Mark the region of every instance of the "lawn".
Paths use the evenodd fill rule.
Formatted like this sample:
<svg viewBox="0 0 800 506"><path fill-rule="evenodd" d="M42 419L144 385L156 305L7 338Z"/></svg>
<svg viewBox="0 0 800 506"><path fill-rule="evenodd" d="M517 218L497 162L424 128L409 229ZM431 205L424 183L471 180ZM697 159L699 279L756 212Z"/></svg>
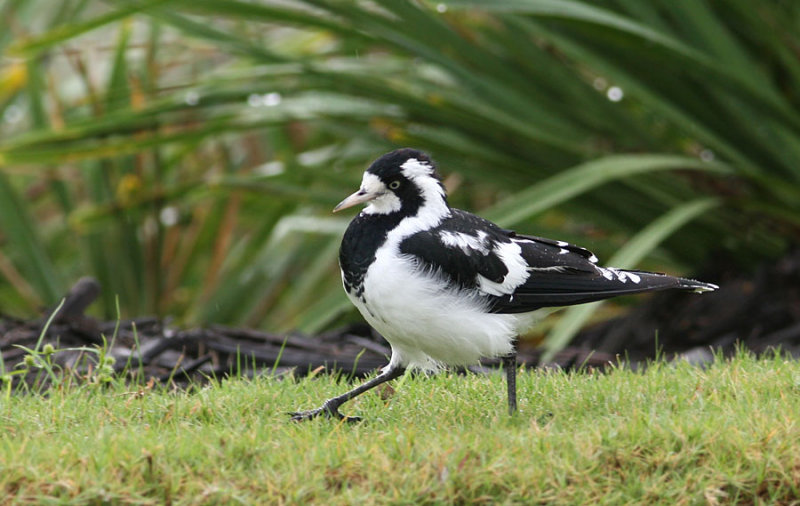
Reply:
<svg viewBox="0 0 800 506"><path fill-rule="evenodd" d="M245 503L297 504L446 503L611 504L632 503L692 504L697 503L798 503L800 494L800 364L776 356L758 360L744 353L702 369L683 364L658 363L639 373L620 366L607 373L524 372L519 379L521 410L515 417L506 416L503 376L441 374L435 377L405 376L390 389L368 394L344 406L344 413L363 415L367 421L349 425L323 419L307 423L289 423L286 411L313 407L348 386L326 375L310 379L236 378L185 391L127 386L118 380L106 385L80 385L2 398L0 406L0 489L4 503Z"/></svg>

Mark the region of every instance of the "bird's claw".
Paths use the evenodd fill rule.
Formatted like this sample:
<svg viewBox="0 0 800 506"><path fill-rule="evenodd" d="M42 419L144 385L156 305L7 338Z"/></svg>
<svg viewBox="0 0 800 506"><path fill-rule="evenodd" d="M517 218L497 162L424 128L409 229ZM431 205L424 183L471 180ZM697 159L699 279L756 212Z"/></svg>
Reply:
<svg viewBox="0 0 800 506"><path fill-rule="evenodd" d="M340 413L337 407L326 403L322 406L312 410L292 412L288 413L293 421L299 422L313 419L320 415L323 415L327 418L333 418L350 423L354 423L362 421L362 417L352 416L346 416Z"/></svg>
<svg viewBox="0 0 800 506"><path fill-rule="evenodd" d="M288 414L291 418L292 421L301 422L299 421L311 420L323 412L319 407L318 409L303 411L289 412Z"/></svg>

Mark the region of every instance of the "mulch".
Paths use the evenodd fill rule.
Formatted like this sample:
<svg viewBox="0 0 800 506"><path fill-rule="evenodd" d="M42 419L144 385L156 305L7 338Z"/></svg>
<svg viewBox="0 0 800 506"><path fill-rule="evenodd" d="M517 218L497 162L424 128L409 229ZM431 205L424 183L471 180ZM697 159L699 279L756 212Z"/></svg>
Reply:
<svg viewBox="0 0 800 506"><path fill-rule="evenodd" d="M44 335L42 331L54 308L31 320L0 317L0 351L5 372L19 370L29 349L41 349L48 343L58 350L51 357L55 364L80 376L90 377L96 366L96 354L86 350L106 348L115 361L112 366L116 372L140 373L159 382L184 386L230 375L283 374L290 372L295 376L335 371L348 376L361 377L386 364L391 351L381 336L364 324L355 324L316 336L270 333L259 330L218 325L186 329L176 328L163 319L148 317L117 321L103 321L83 314L100 293L99 284L91 278L82 278L73 287ZM699 278L720 283L720 291L699 296L677 292L663 292L652 296L622 317L593 326L579 334L572 344L548 363L541 362L541 350L524 343L520 346L519 361L530 367L557 367L563 369L602 368L622 357L635 367L656 356L681 357L695 363L712 361L714 350L729 356L740 346L760 354L778 348L789 356L800 357L800 251L796 251L775 262L766 263L752 273L742 274L737 269L719 267ZM468 369L482 374L497 367L497 361L487 360L480 365ZM14 376L14 380L32 382L39 371L33 370L28 375Z"/></svg>
<svg viewBox="0 0 800 506"><path fill-rule="evenodd" d="M765 262L751 272L742 272L740 267L722 262L697 278L720 284L720 290L698 296L672 291L657 293L645 303L637 306L623 317L594 326L581 333L573 344L584 349L598 349L615 354L624 353L634 362L654 357L657 351L668 357L678 355L695 362L706 362L713 358L712 349L731 356L739 347L760 354L776 349L791 357L800 357L800 250L796 250L775 261Z"/></svg>

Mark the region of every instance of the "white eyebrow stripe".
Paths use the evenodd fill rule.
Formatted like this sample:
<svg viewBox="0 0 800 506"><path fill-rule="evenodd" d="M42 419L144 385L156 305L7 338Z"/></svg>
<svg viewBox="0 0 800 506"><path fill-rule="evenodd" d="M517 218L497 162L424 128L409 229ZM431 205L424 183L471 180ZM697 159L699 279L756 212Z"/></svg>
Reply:
<svg viewBox="0 0 800 506"><path fill-rule="evenodd" d="M415 158L409 158L400 166L405 176L411 179L421 177L426 177L431 175L432 169L431 165L424 161L419 160Z"/></svg>

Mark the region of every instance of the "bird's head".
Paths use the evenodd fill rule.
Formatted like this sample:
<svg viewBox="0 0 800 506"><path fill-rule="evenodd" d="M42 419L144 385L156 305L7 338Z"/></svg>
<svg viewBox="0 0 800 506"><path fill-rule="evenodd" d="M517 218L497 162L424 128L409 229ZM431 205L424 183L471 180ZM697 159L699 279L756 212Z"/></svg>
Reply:
<svg viewBox="0 0 800 506"><path fill-rule="evenodd" d="M445 191L433 161L423 152L408 148L403 148L391 152L382 156L372 163L364 174L359 190L346 198L334 208L335 212L363 203L370 203L363 211L368 214L389 214L400 212L411 215L416 214L418 210L424 206L447 207Z"/></svg>

